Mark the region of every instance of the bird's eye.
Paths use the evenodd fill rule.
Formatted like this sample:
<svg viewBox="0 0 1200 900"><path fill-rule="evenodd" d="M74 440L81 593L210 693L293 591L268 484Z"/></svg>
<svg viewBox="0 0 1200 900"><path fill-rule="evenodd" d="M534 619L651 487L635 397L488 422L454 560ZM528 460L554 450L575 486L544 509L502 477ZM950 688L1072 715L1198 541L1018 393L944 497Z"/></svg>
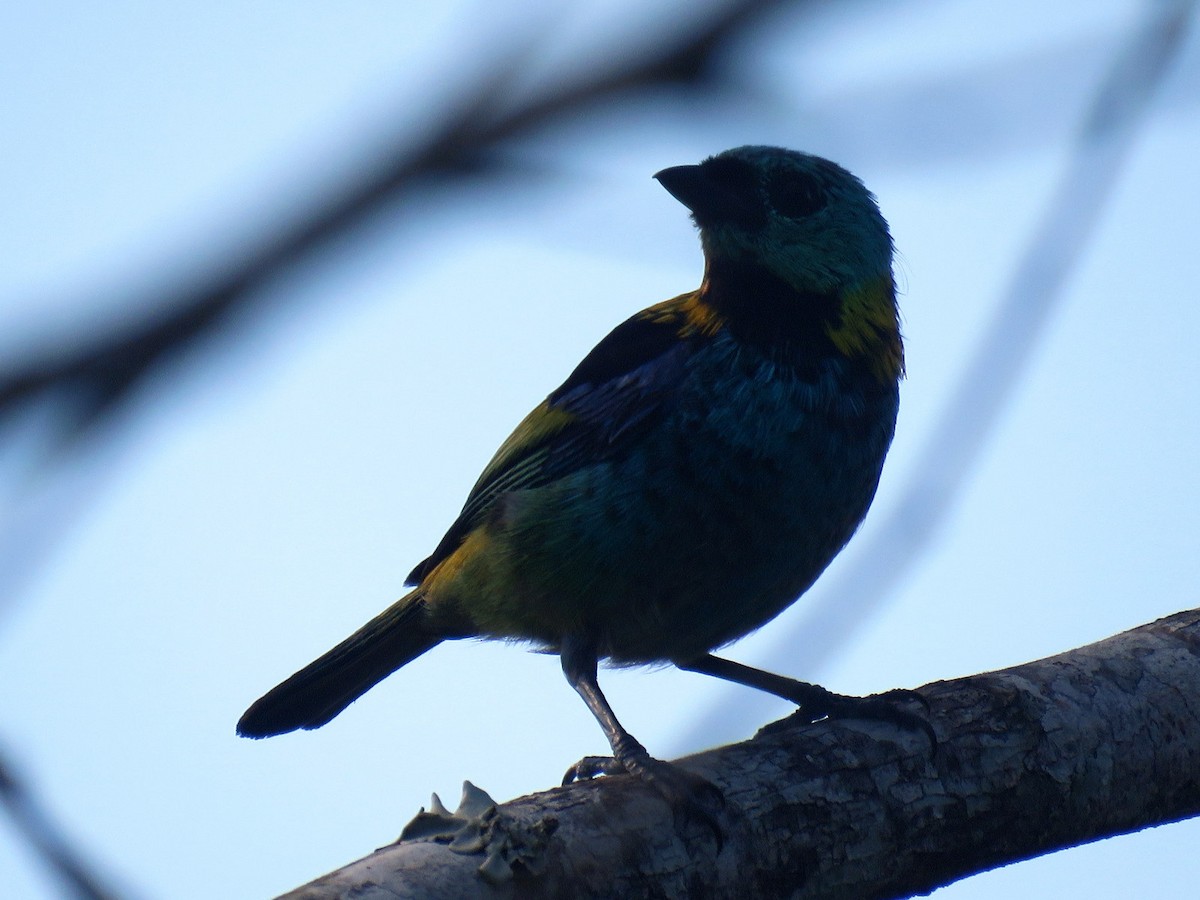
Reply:
<svg viewBox="0 0 1200 900"><path fill-rule="evenodd" d="M827 206L828 198L821 184L814 178L793 173L778 173L768 181L767 190L769 201L776 212L787 217L798 218L811 215Z"/></svg>

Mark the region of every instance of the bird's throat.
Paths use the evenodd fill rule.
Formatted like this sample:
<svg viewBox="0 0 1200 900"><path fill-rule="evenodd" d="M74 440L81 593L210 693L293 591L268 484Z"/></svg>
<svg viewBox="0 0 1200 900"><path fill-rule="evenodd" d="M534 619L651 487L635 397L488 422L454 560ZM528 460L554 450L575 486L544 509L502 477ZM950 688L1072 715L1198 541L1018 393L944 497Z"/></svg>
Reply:
<svg viewBox="0 0 1200 900"><path fill-rule="evenodd" d="M892 280L889 273L853 290L824 293L800 291L762 267L751 263L709 263L703 283L694 301L698 308L691 317L724 326L741 342L756 346L778 359L782 355L804 365L813 365L833 356L840 356L863 368L881 383L895 382L903 373L903 352Z"/></svg>

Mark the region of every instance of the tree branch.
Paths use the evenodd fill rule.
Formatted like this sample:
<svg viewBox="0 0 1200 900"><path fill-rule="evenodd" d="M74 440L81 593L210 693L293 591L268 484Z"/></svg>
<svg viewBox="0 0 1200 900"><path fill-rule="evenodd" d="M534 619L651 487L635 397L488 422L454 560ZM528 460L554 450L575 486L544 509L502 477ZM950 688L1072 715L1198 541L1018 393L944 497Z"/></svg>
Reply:
<svg viewBox="0 0 1200 900"><path fill-rule="evenodd" d="M726 796L725 842L721 849L702 825L676 819L654 792L631 777L607 778L529 796L489 809L486 795L470 795L439 841L427 839L448 814L423 814L405 831L427 836L398 842L286 895L289 900L502 895L596 897L659 896L790 896L808 898L892 898L921 893L992 867L1200 813L1200 610L1193 609L1047 660L921 687L941 742L932 756L925 736L877 723L845 721L810 724L795 716L770 724L751 740L688 757L679 764L714 782ZM446 846L450 829L460 826L454 845Z"/></svg>

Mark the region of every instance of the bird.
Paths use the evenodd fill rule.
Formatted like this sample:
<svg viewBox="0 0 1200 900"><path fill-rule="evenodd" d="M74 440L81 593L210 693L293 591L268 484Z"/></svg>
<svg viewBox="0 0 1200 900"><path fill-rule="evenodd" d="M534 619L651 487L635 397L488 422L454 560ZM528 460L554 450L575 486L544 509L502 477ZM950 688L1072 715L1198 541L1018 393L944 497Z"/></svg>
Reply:
<svg viewBox="0 0 1200 900"><path fill-rule="evenodd" d="M656 172L660 185L689 210L699 235L705 264L700 287L642 310L615 327L519 425L487 464L442 540L405 580L412 590L345 640L255 701L238 722L238 734L255 739L325 725L381 680L443 641L477 637L522 642L559 655L566 680L581 696L609 740L612 757L586 757L569 770L563 783L604 773L638 775L669 797L689 791L670 764L656 759L622 726L597 683L598 663L627 666L670 664L789 698L813 720L858 715L931 730L922 718L897 707L893 693L854 698L714 655L714 651L772 620L806 591L856 532L873 500L895 428L905 363L894 277L892 236L873 194L849 170L818 156L774 146L747 145Z"/></svg>

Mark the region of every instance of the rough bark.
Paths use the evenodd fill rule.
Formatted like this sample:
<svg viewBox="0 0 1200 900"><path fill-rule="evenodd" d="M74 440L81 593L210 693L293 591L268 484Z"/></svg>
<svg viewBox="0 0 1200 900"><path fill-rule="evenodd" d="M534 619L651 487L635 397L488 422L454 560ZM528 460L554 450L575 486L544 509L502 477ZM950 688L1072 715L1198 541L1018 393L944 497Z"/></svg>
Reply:
<svg viewBox="0 0 1200 900"><path fill-rule="evenodd" d="M726 796L723 845L701 824L675 815L653 791L628 776L608 778L523 797L488 811L485 798L473 797L454 824L444 815L421 817L426 835L443 830L442 842L404 840L285 895L290 900L419 897L714 897L885 898L910 896L999 865L1089 841L1195 815L1200 811L1200 609L1166 618L1089 646L1037 662L922 687L940 743L932 754L926 736L879 723L844 721L809 724L793 716L768 726L751 740L688 757L678 764L714 782ZM453 850L446 830L462 825Z"/></svg>

